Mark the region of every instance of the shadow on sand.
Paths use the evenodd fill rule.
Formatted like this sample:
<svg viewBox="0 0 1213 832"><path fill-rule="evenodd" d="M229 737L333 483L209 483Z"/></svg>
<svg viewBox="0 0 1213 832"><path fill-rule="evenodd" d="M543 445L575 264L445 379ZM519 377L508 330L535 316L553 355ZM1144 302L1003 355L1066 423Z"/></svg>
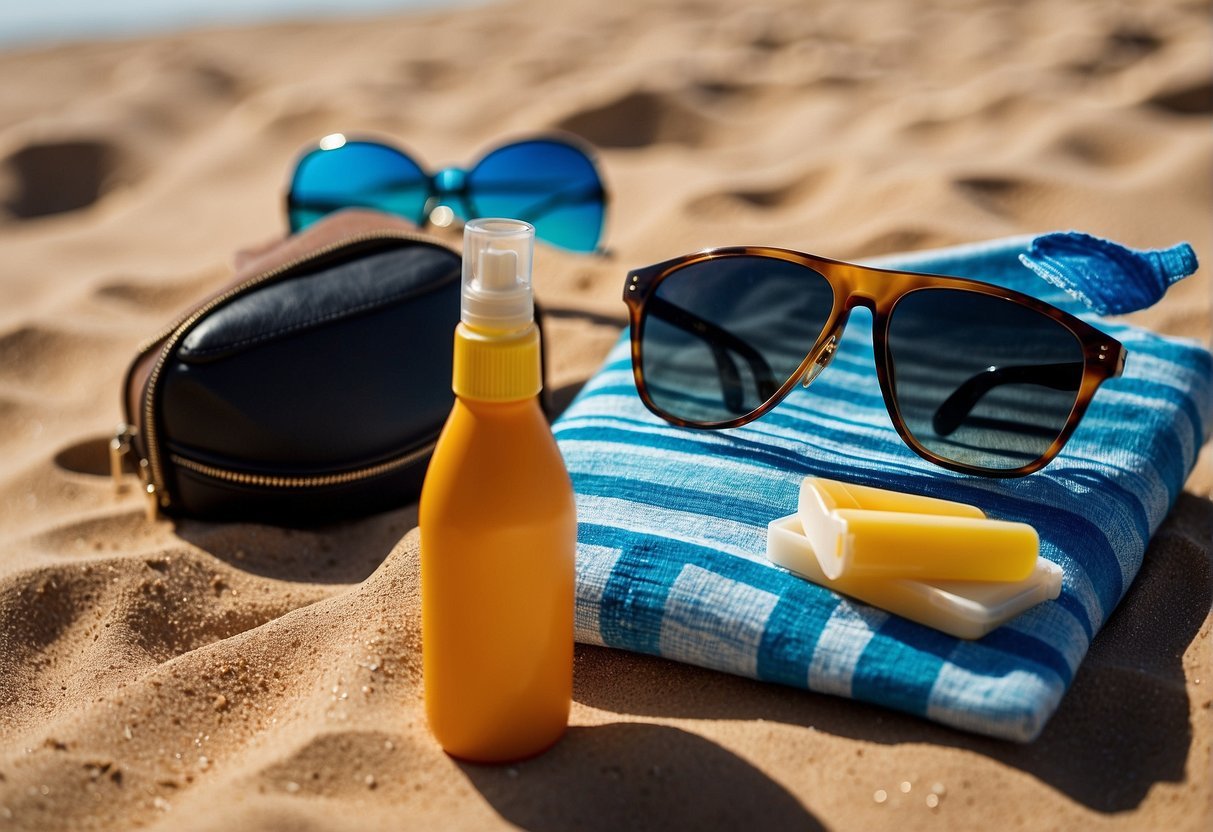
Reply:
<svg viewBox="0 0 1213 832"><path fill-rule="evenodd" d="M742 828L815 830L825 828L793 795L752 765L708 739L672 727L640 723L616 723L598 726L571 728L553 749L534 759L508 767L458 764L471 782L505 820L529 830L590 830Z"/></svg>

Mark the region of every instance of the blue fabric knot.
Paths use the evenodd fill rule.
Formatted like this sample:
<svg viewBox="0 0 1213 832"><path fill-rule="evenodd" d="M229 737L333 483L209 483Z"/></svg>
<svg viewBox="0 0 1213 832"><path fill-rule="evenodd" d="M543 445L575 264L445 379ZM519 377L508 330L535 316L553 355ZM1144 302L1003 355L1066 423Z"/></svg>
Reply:
<svg viewBox="0 0 1213 832"><path fill-rule="evenodd" d="M1123 314L1147 308L1161 299L1169 286L1195 272L1199 263L1190 244L1182 243L1166 249L1136 250L1080 232L1057 232L1034 238L1028 252L1019 256L1020 261L1044 280L1062 289L1100 315Z"/></svg>

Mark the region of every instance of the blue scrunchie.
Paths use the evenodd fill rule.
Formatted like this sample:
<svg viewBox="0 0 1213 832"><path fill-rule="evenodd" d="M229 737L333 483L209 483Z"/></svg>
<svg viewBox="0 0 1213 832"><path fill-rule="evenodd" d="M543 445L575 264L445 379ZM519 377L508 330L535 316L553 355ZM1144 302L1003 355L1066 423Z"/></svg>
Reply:
<svg viewBox="0 0 1213 832"><path fill-rule="evenodd" d="M1192 247L1185 242L1166 249L1136 250L1080 232L1058 232L1040 236L1033 240L1027 253L1019 255L1020 261L1044 280L1064 290L1100 315L1129 313L1149 307L1161 299L1169 286L1195 272L1198 262Z"/></svg>

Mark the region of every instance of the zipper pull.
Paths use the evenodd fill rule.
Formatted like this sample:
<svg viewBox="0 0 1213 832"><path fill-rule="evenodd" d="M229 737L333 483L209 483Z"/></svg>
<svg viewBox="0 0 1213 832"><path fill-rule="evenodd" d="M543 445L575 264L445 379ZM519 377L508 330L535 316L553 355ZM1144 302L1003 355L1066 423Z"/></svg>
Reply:
<svg viewBox="0 0 1213 832"><path fill-rule="evenodd" d="M139 471L142 482L145 499L145 505L146 519L150 522L154 522L160 518L160 499L155 485L151 478L149 461L143 458L139 462Z"/></svg>
<svg viewBox="0 0 1213 832"><path fill-rule="evenodd" d="M125 465L125 458L131 449L131 440L135 429L124 423L118 426L114 436L109 443L110 467L115 493L122 492L122 478Z"/></svg>
<svg viewBox="0 0 1213 832"><path fill-rule="evenodd" d="M154 484L148 483L145 487L145 507L146 519L150 522L154 522L158 520L160 515L160 505L158 496L156 492Z"/></svg>
<svg viewBox="0 0 1213 832"><path fill-rule="evenodd" d="M123 479L126 457L131 451L131 440L136 432L130 425L120 424L109 444L111 473L116 493L121 493L123 485ZM146 519L154 522L159 518L160 508L159 496L150 476L150 466L147 459L138 459L138 472L143 485L145 497Z"/></svg>

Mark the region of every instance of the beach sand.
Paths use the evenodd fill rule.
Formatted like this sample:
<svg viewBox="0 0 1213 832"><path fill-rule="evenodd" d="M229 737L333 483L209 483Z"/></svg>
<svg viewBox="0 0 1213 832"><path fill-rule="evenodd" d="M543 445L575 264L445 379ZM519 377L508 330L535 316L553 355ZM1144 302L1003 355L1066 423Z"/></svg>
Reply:
<svg viewBox="0 0 1213 832"><path fill-rule="evenodd" d="M754 7L715 0L669 4L610 2L517 3L375 21L278 25L0 54L0 796L0 829L51 829L744 828L923 829L1209 829L1213 821L1211 599L1213 595L1213 452L1209 449L1151 546L1135 585L1093 645L1061 707L1037 742L1023 746L977 737L877 708L606 649L578 647L570 732L550 753L512 767L465 766L445 756L428 735L421 705L416 506L335 528L305 531L188 521L147 523L134 489L115 497L106 456L123 372L138 343L228 276L234 251L282 235L281 188L296 150L334 130L391 135L433 166L464 161L503 137L552 128L574 131L599 146L612 193L608 258L584 258L539 247L536 286L550 315L550 383L563 403L597 367L625 321L620 292L625 270L712 244L777 244L844 259L1068 227L1151 248L1188 239L1206 264L1213 263L1213 32L1205 2L923 2L831 0ZM1209 265L1134 321L1207 341L1211 330Z"/></svg>

